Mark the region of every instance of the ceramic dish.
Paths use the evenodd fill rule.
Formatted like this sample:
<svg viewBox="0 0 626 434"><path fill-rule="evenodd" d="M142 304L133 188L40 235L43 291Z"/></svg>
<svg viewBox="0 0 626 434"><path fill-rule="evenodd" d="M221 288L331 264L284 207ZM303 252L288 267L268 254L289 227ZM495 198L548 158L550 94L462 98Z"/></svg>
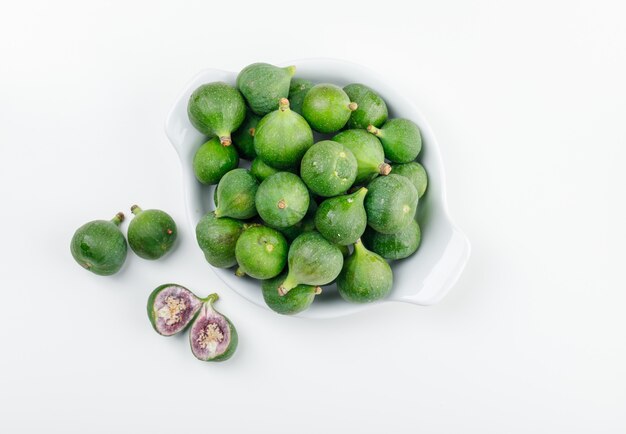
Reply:
<svg viewBox="0 0 626 434"><path fill-rule="evenodd" d="M447 209L444 172L438 144L428 123L412 103L388 81L367 68L344 61L325 59L302 59L282 64L297 66L296 76L310 80L315 83L328 82L342 86L354 82L366 84L376 90L388 104L390 117L404 117L412 120L420 126L423 137L423 148L418 159L426 168L429 178L428 190L418 204L417 218L422 231L422 242L417 252L409 258L393 263L394 285L388 298L380 302L395 301L406 302L424 306L434 304L441 300L458 279L470 255L470 246L467 238L452 222ZM200 218L207 212L213 209L213 186L203 186L195 178L192 168L192 161L195 151L207 138L192 127L187 116L187 103L192 92L199 86L207 82L222 81L234 85L238 73L214 69L206 69L197 74L187 85L175 103L166 121L166 134L179 155L182 164L183 184L188 220L195 235L195 227ZM344 302L333 285L324 288L310 308L298 316L313 318L335 317L352 313L369 307L374 304L361 305ZM250 301L267 309L262 296L259 282L252 279L236 277L233 269L213 268L214 272L233 290ZM201 250L197 247L197 254L203 256Z"/></svg>

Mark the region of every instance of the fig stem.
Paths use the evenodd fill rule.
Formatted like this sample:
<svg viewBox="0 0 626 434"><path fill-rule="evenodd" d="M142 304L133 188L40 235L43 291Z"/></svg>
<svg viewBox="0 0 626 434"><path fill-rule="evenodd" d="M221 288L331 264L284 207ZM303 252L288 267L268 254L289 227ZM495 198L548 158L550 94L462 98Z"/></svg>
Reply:
<svg viewBox="0 0 626 434"><path fill-rule="evenodd" d="M392 166L387 163L384 162L379 165L379 173L384 176L388 175L392 170Z"/></svg>
<svg viewBox="0 0 626 434"><path fill-rule="evenodd" d="M281 98L279 101L279 110L282 112L284 112L289 109L290 105L289 100L286 98Z"/></svg>
<svg viewBox="0 0 626 434"><path fill-rule="evenodd" d="M362 251L362 250L366 248L364 247L360 238L355 241L354 246L355 254Z"/></svg>
<svg viewBox="0 0 626 434"><path fill-rule="evenodd" d="M238 267L235 272L235 275L239 277L244 277L246 274L244 270L240 267Z"/></svg>
<svg viewBox="0 0 626 434"><path fill-rule="evenodd" d="M138 205L134 204L135 205L132 205L130 209L132 213L132 214L137 215L142 212L142 210Z"/></svg>
<svg viewBox="0 0 626 434"><path fill-rule="evenodd" d="M249 131L250 136L254 137L256 132L256 129L254 128L250 128Z"/></svg>
<svg viewBox="0 0 626 434"><path fill-rule="evenodd" d="M361 187L358 191L357 189L356 196L359 197L363 197L367 194L368 190L366 187Z"/></svg>
<svg viewBox="0 0 626 434"><path fill-rule="evenodd" d="M206 303L208 303L207 302L211 304L219 300L219 296L217 293L213 293L209 295L205 298L201 300Z"/></svg>
<svg viewBox="0 0 626 434"><path fill-rule="evenodd" d="M322 288L320 286L316 286L315 289L315 294L318 295L322 293Z"/></svg>
<svg viewBox="0 0 626 434"><path fill-rule="evenodd" d="M120 210L111 220L111 222L118 226L124 221L125 217L125 215Z"/></svg>
<svg viewBox="0 0 626 434"><path fill-rule="evenodd" d="M348 108L350 111L354 111L358 109L358 104L355 102L351 102L348 104Z"/></svg>
<svg viewBox="0 0 626 434"><path fill-rule="evenodd" d="M231 137L230 134L225 134L227 135L221 135L220 138L220 143L224 146L226 147L231 145L232 143Z"/></svg>
<svg viewBox="0 0 626 434"><path fill-rule="evenodd" d="M296 66L292 65L291 65L284 68L290 75L292 78L295 74L296 70Z"/></svg>
<svg viewBox="0 0 626 434"><path fill-rule="evenodd" d="M380 136L380 130L373 125L368 125L367 130L369 132L377 136Z"/></svg>
<svg viewBox="0 0 626 434"><path fill-rule="evenodd" d="M282 284L278 287L278 291L279 295L283 296L287 294L289 291L298 285L298 282L296 282L289 273Z"/></svg>

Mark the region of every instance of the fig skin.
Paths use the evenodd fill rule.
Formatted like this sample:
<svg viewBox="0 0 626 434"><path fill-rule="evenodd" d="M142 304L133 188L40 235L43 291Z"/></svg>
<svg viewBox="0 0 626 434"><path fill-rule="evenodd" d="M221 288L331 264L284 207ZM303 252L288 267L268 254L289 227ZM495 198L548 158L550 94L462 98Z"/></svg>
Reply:
<svg viewBox="0 0 626 434"><path fill-rule="evenodd" d="M159 259L171 250L177 238L177 229L176 224L170 215L163 211L155 209L143 210L138 205L132 205L131 212L135 215L128 226L127 235L129 244L132 250L140 257L144 259L153 260Z"/></svg>
<svg viewBox="0 0 626 434"><path fill-rule="evenodd" d="M288 258L288 275L280 286L278 291L282 295L287 294L290 290L300 284L305 284L315 286L325 285L333 281L337 276L341 270L343 263L343 256L339 247L326 240L322 235L317 232L305 232L296 238L292 243L289 249Z"/></svg>
<svg viewBox="0 0 626 434"><path fill-rule="evenodd" d="M290 110L288 100L284 98L279 101L279 109L268 114L258 123L254 139L254 145L257 156L270 166L282 170L297 169L304 154L313 144L314 140L312 131L309 125L301 115Z"/></svg>
<svg viewBox="0 0 626 434"><path fill-rule="evenodd" d="M219 312L213 307L213 303L219 299L218 294L211 294L203 300L202 307L193 322L190 329L189 336L190 346L193 354L198 360L210 362L216 362L228 360L235 353L238 343L238 334L235 327L229 318ZM213 331L217 331L226 342L226 348L219 348L223 344L219 341L213 353L210 349L206 355L201 347L199 349L199 344L202 339L202 333L208 325L215 325ZM218 349L223 351L217 354Z"/></svg>
<svg viewBox="0 0 626 434"><path fill-rule="evenodd" d="M302 112L305 119L313 129L321 133L332 133L340 130L345 126L353 111L357 110L358 104L350 101L350 99L343 89L335 85L327 83L324 83L313 86L307 93L302 104Z"/></svg>
<svg viewBox="0 0 626 434"><path fill-rule="evenodd" d="M247 110L245 119L238 129L232 134L233 143L237 149L240 156L245 159L252 161L256 158L256 153L254 149L254 137L258 123L262 118L249 110Z"/></svg>
<svg viewBox="0 0 626 434"><path fill-rule="evenodd" d="M387 175L391 172L392 168L385 160L384 150L378 138L364 130L354 129L346 130L334 136L332 140L340 143L347 147L352 152L356 159L357 163L357 175L355 179L355 184L359 184L364 182L368 182L379 175Z"/></svg>
<svg viewBox="0 0 626 434"><path fill-rule="evenodd" d="M302 115L302 105L307 92L315 85L310 81L299 78L292 78L288 98L290 102L290 108L295 112Z"/></svg>
<svg viewBox="0 0 626 434"><path fill-rule="evenodd" d="M424 167L419 162L410 162L408 163L400 163L392 165L393 173L399 175L407 177L414 185L418 193L420 200L425 193L428 185L428 177Z"/></svg>
<svg viewBox="0 0 626 434"><path fill-rule="evenodd" d="M278 289L287 276L287 272L276 277L262 282L262 291L263 297L268 307L279 314L288 315L293 315L304 311L309 308L314 300L315 296L322 292L322 288L318 286L304 285L299 285L293 288L286 294L282 296L279 294Z"/></svg>
<svg viewBox="0 0 626 434"><path fill-rule="evenodd" d="M377 232L370 228L366 229L362 239L363 244L370 250L388 260L397 260L407 258L418 250L421 240L421 231L417 222L414 219L407 227L396 233L392 234L382 234Z"/></svg>
<svg viewBox="0 0 626 434"><path fill-rule="evenodd" d="M197 242L204 254L205 258L212 266L220 268L228 268L237 265L235 250L236 244L239 237L243 231L244 224L239 221L226 217L217 219L214 212L210 212L203 216L196 226L196 236Z"/></svg>
<svg viewBox="0 0 626 434"><path fill-rule="evenodd" d="M147 304L147 313L152 326L157 333L163 336L172 336L185 330L196 317L202 305L202 301L190 290L180 285L171 283L161 285L153 290L148 299ZM160 314L161 309L165 307L168 296L172 296L178 301L183 301L185 309L180 313L181 317L178 322L171 324L167 324L167 319Z"/></svg>
<svg viewBox="0 0 626 434"><path fill-rule="evenodd" d="M278 108L278 103L281 98L287 98L289 93L291 80L296 70L296 66L290 66L283 68L265 63L254 63L242 69L237 78L237 87L243 95L252 111L258 115L265 115Z"/></svg>
<svg viewBox="0 0 626 434"><path fill-rule="evenodd" d="M308 211L310 198L309 193L306 186L298 176L292 173L286 172L278 172L262 182L257 191L255 198L256 207L260 217L270 226L278 228L284 228L292 226L301 220Z"/></svg>
<svg viewBox="0 0 626 434"><path fill-rule="evenodd" d="M351 194L330 198L321 203L315 215L315 225L318 231L329 241L335 244L342 245L349 245L354 243L361 237L367 226L367 217L363 203L368 190L365 188L361 188L356 192Z"/></svg>
<svg viewBox="0 0 626 434"><path fill-rule="evenodd" d="M237 271L237 275L241 276L245 274L257 279L268 279L274 277L282 272L287 261L288 245L283 235L276 230L262 225L254 224L245 229L237 241L235 252L239 268Z"/></svg>
<svg viewBox="0 0 626 434"><path fill-rule="evenodd" d="M73 257L77 263L87 270L95 274L105 276L112 275L118 272L124 264L127 254L127 242L119 228L119 226L124 219L124 214L120 211L111 221L101 220L97 220L89 222L77 229L72 238L70 245L70 250Z"/></svg>
<svg viewBox="0 0 626 434"><path fill-rule="evenodd" d="M379 138L383 147L386 158L395 163L407 163L413 161L419 155L422 145L422 140L419 128L415 123L407 119L390 119L380 129L372 125L367 126L367 131Z"/></svg>
<svg viewBox="0 0 626 434"><path fill-rule="evenodd" d="M250 169L250 171L255 178L261 183L266 179L271 176L279 172L279 170L272 167L268 165L261 159L257 157L252 162Z"/></svg>
<svg viewBox="0 0 626 434"><path fill-rule="evenodd" d="M234 146L223 146L218 138L214 137L199 147L194 156L193 161L193 169L197 180L203 184L213 185L218 183L222 176L239 166L239 157L237 151Z"/></svg>
<svg viewBox="0 0 626 434"><path fill-rule="evenodd" d="M232 144L231 133L239 128L244 120L246 111L245 103L242 96L237 89L223 82L215 82L200 86L191 94L188 104L188 114L190 121L195 128L202 133L208 136L215 136L219 137L221 143L226 147Z"/></svg>
<svg viewBox="0 0 626 434"><path fill-rule="evenodd" d="M218 184L216 195L217 198L216 203L215 216L219 218L224 217L229 217L239 219L248 219L257 215L257 212L254 199L259 185L255 177L247 170L242 168L238 168L230 171L224 175Z"/></svg>
<svg viewBox="0 0 626 434"><path fill-rule="evenodd" d="M369 303L386 297L390 291L393 285L393 274L391 268L387 262L379 255L366 249L360 240L355 243L353 254L347 258L336 282L339 293L346 301L357 303Z"/></svg>
<svg viewBox="0 0 626 434"><path fill-rule="evenodd" d="M354 155L347 147L340 143L328 140L324 140L315 144L307 151L302 159L300 171L302 179L313 193L325 197L332 197L346 192L352 185L356 179L357 171L357 161Z"/></svg>
<svg viewBox="0 0 626 434"><path fill-rule="evenodd" d="M395 233L403 229L413 221L415 215L418 202L418 196L417 191L413 185L406 177L393 174L383 177L379 177L370 182L368 186L368 193L365 198L364 204L367 216L369 226L378 232L385 234Z"/></svg>
<svg viewBox="0 0 626 434"><path fill-rule="evenodd" d="M354 83L346 86L343 89L351 100L357 103L358 107L351 115L347 123L347 128L364 129L371 125L378 127L384 124L388 117L388 109L384 100L372 89L362 84Z"/></svg>

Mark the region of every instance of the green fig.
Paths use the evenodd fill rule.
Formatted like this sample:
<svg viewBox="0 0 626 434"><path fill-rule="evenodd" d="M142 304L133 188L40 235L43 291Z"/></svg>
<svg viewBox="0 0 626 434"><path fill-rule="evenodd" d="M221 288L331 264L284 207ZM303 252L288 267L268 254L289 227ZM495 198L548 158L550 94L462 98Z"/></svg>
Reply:
<svg viewBox="0 0 626 434"><path fill-rule="evenodd" d="M342 144L352 151L357 161L357 175L354 183L367 182L379 175L388 175L393 168L385 162L385 157L383 147L378 139L364 130L354 129L350 129L342 132L334 136L332 140Z"/></svg>
<svg viewBox="0 0 626 434"><path fill-rule="evenodd" d="M239 157L234 147L229 145L225 146L221 144L219 138L214 137L202 145L196 152L193 159L193 169L196 177L202 184L217 184L223 175L239 166Z"/></svg>
<svg viewBox="0 0 626 434"><path fill-rule="evenodd" d="M245 98L250 108L257 114L262 116L278 108L278 103L281 98L287 98L289 93L291 79L295 72L295 66L290 66L283 68L264 63L256 63L247 66L240 72L237 78L237 86Z"/></svg>
<svg viewBox="0 0 626 434"><path fill-rule="evenodd" d="M142 258L152 260L158 259L166 254L172 247L177 237L177 228L175 223L171 216L163 211L155 209L143 210L138 205L133 205L130 210L134 215L133 219L130 223L127 231L128 241L131 248L136 254Z"/></svg>
<svg viewBox="0 0 626 434"><path fill-rule="evenodd" d="M367 126L367 131L373 134L379 138L382 144L386 158L395 163L407 163L413 161L417 156L421 150L422 144L421 134L418 126L412 121L405 119L391 119L384 124L380 129L372 125Z"/></svg>
<svg viewBox="0 0 626 434"><path fill-rule="evenodd" d="M120 212L111 221L101 220L97 220L89 222L77 229L72 238L70 246L71 253L76 262L84 268L98 275L112 275L119 271L124 263L127 255L127 244L123 234L119 228L120 223L124 220L124 214Z"/></svg>
<svg viewBox="0 0 626 434"><path fill-rule="evenodd" d="M365 199L364 204L367 215L369 225L378 232L386 234L396 233L407 227L414 218L418 201L417 191L413 185L406 177L398 175L390 174L391 175L374 179L368 186L369 191Z"/></svg>
<svg viewBox="0 0 626 434"><path fill-rule="evenodd" d="M184 330L194 319L198 313L202 305L202 300L185 287L175 284L164 284L153 290L148 299L147 306L147 311L149 319L155 331L163 336L171 336Z"/></svg>
<svg viewBox="0 0 626 434"><path fill-rule="evenodd" d="M298 176L292 173L286 172L278 172L264 180L260 185L257 191L255 199L257 210L261 218L272 227L285 228L293 225L300 221L305 215L309 207L310 196L306 186Z"/></svg>
<svg viewBox="0 0 626 434"><path fill-rule="evenodd" d="M352 102L344 90L337 86L332 84L323 83L316 85L309 90L305 96L302 106L302 112L304 117L313 129L321 133L332 133L338 131L344 127L351 115L358 107L358 103Z"/></svg>
<svg viewBox="0 0 626 434"><path fill-rule="evenodd" d="M203 252L206 259L212 266L220 268L228 268L237 264L235 252L236 244L243 230L244 226L240 221L226 217L216 218L214 212L210 212L203 216L196 226L196 238L199 246Z"/></svg>
<svg viewBox="0 0 626 434"><path fill-rule="evenodd" d="M278 169L296 168L305 153L313 144L313 135L311 129L304 118L290 109L288 99L282 98L279 104L279 109L270 113L263 118L257 126L254 142L255 150L258 156L267 164Z"/></svg>
<svg viewBox="0 0 626 434"><path fill-rule="evenodd" d="M307 80L299 78L292 78L288 98L290 102L290 108L297 113L302 114L302 105L307 92L314 86L313 83Z"/></svg>
<svg viewBox="0 0 626 434"><path fill-rule="evenodd" d="M341 270L343 263L343 256L340 249L335 245L326 240L322 235L317 232L305 232L296 238L292 243L289 249L288 256L288 275L278 289L281 295L288 293L291 289L301 284L317 286L328 284L334 280Z"/></svg>
<svg viewBox="0 0 626 434"><path fill-rule="evenodd" d="M224 217L229 217L239 219L246 219L256 216L257 212L254 199L258 188L258 183L255 177L251 175L249 171L242 168L232 170L224 175L217 186L217 205L215 211L215 216L219 218Z"/></svg>
<svg viewBox="0 0 626 434"><path fill-rule="evenodd" d="M347 258L337 279L337 287L340 295L347 301L358 303L366 303L378 300L384 298L391 290L393 283L393 274L389 265L381 256L366 249L359 239L355 244L353 254Z"/></svg>
<svg viewBox="0 0 626 434"><path fill-rule="evenodd" d="M245 119L238 129L232 134L232 139L235 146L239 152L240 156L248 160L252 160L256 158L256 153L254 149L254 137L257 125L261 118L261 117L248 110L246 113Z"/></svg>
<svg viewBox="0 0 626 434"><path fill-rule="evenodd" d="M364 207L364 199L367 192L367 188L360 188L357 192L350 194L330 198L321 203L315 215L315 224L318 231L330 242L340 245L347 245L355 243L361 236L367 226L367 216Z"/></svg>
<svg viewBox="0 0 626 434"><path fill-rule="evenodd" d="M350 100L356 102L358 107L351 115L347 123L347 128L359 128L364 129L371 125L378 127L384 124L388 116L388 110L385 102L377 93L370 88L362 84L353 83L348 85L343 88Z"/></svg>
<svg viewBox="0 0 626 434"><path fill-rule="evenodd" d="M276 277L262 282L262 291L263 297L268 307L279 314L288 315L294 315L308 309L314 300L315 296L322 292L322 287L301 284L293 288L286 294L281 296L277 290L286 278L286 272Z"/></svg>
<svg viewBox="0 0 626 434"><path fill-rule="evenodd" d="M261 159L257 157L252 161L250 169L251 174L260 182L262 182L269 177L279 172L279 170L272 167L267 164Z"/></svg>
<svg viewBox="0 0 626 434"><path fill-rule="evenodd" d="M428 182L428 176L423 166L417 162L411 162L407 163L392 164L393 173L399 175L407 177L414 185L418 193L418 197L421 198L424 194L427 188Z"/></svg>
<svg viewBox="0 0 626 434"><path fill-rule="evenodd" d="M368 227L362 237L362 242L367 248L388 260L396 260L405 258L410 256L418 249L421 239L421 232L419 226L414 219L408 226L398 232L391 234L381 234Z"/></svg>
<svg viewBox="0 0 626 434"><path fill-rule="evenodd" d="M273 228L255 224L245 229L239 238L236 245L236 256L239 267L237 271L237 275L242 276L245 274L257 279L268 279L276 276L282 271L287 261L288 245L283 235Z"/></svg>
<svg viewBox="0 0 626 434"><path fill-rule="evenodd" d="M318 195L326 197L334 196L346 192L355 181L357 173L357 161L354 155L347 147L340 143L328 140L324 140L315 144L307 151L302 159L300 170L301 177L312 192Z"/></svg>
<svg viewBox="0 0 626 434"><path fill-rule="evenodd" d="M226 146L232 144L231 135L233 131L237 130L244 120L246 111L245 103L239 91L233 87L223 82L216 82L202 85L193 92L188 103L188 115L192 124L197 130L206 135L219 137L221 143Z"/></svg>
<svg viewBox="0 0 626 434"><path fill-rule="evenodd" d="M218 294L211 294L205 299L199 312L192 324L189 335L191 350L195 357L202 361L224 361L230 358L234 353L237 347L238 341L238 334L233 324L228 318L217 311L213 307L213 303L219 299Z"/></svg>

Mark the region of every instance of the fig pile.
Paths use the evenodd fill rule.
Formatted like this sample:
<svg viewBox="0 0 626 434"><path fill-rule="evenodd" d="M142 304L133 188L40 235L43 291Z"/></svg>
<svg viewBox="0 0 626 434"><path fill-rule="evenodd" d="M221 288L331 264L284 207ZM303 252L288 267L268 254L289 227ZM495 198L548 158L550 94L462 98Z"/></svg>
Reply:
<svg viewBox="0 0 626 434"><path fill-rule="evenodd" d="M347 301L361 303L376 301L387 296L393 287L393 272L388 262L414 255L420 244L421 232L415 217L419 200L425 194L428 182L425 168L416 160L422 148L420 128L410 119L390 118L386 102L376 91L358 82L342 87L329 83L315 83L295 76L295 65L283 68L264 63L256 63L243 68L234 85L221 82L203 84L189 98L188 111L191 124L207 137L205 143L197 149L192 167L199 182L216 186L214 195L205 199L215 203L215 210L205 215L196 227L197 241L208 262L215 267L234 268L235 274L261 280L260 289L268 306L279 314L296 314L308 308L325 285L336 283L339 294ZM190 317L207 318L214 314L190 299ZM191 329L192 342L201 335L206 320L196 319ZM207 352L198 346L193 353L205 360ZM242 160L251 162L240 167Z"/></svg>

